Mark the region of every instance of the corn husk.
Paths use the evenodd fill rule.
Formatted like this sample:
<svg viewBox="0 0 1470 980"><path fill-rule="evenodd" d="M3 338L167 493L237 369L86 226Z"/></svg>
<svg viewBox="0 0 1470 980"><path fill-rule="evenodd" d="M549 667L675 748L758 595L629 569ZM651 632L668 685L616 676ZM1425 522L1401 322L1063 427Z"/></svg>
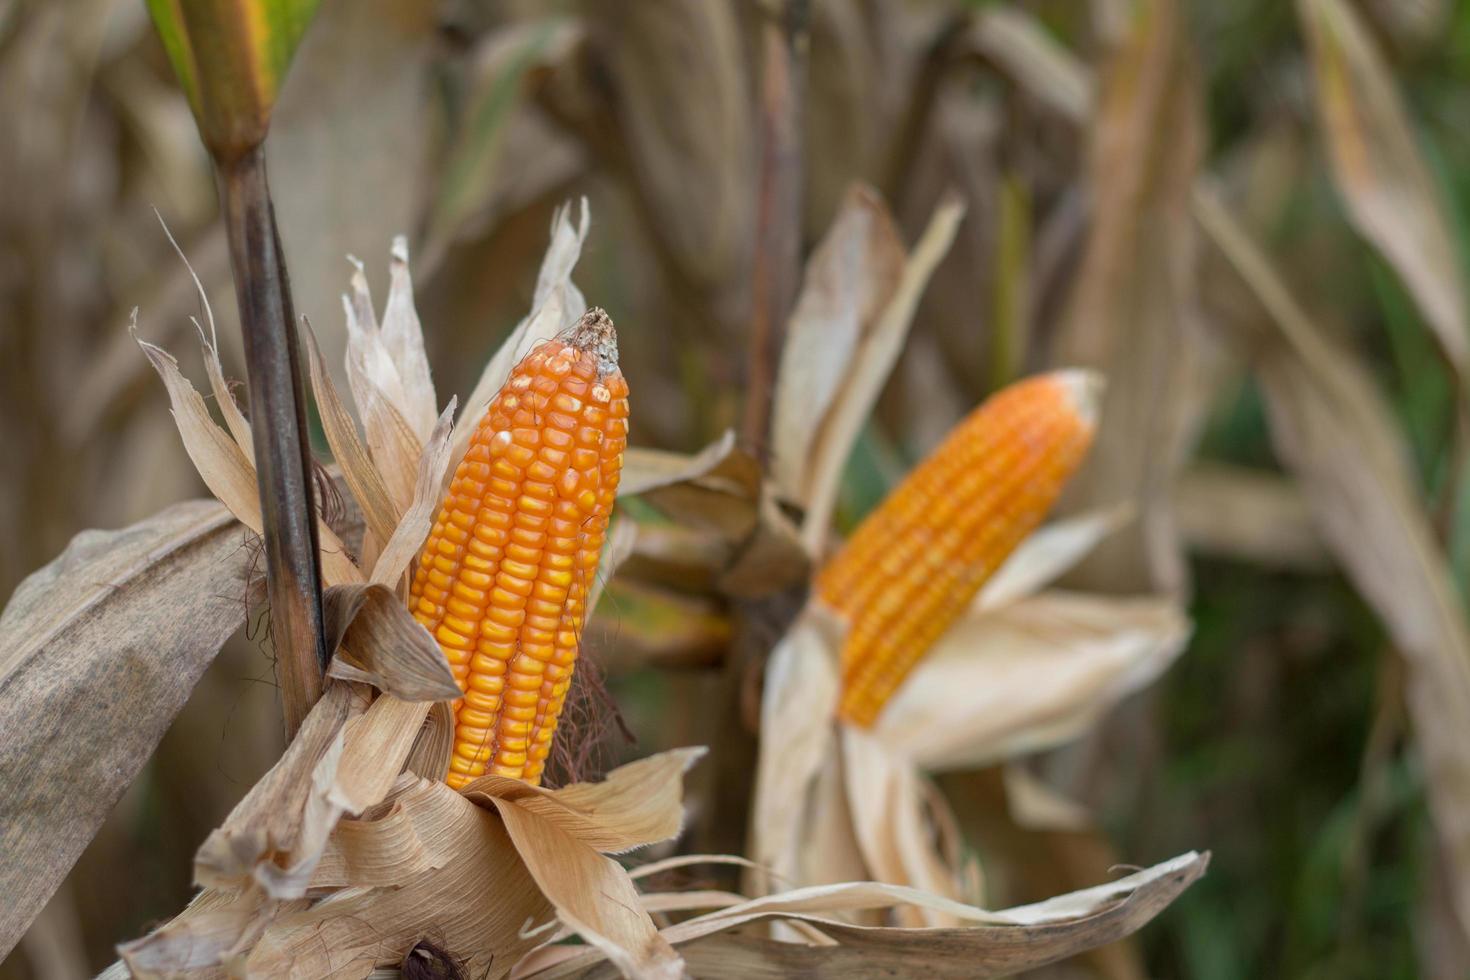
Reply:
<svg viewBox="0 0 1470 980"><path fill-rule="evenodd" d="M1124 697L1150 683L1183 650L1190 632L1188 620L1175 601L1164 597L1106 597L1045 588L1090 551L1121 520L1117 511L1083 515L1042 528L1017 550L905 682L869 732L833 723L839 687L838 660L845 623L814 599L771 656L762 708L763 742L752 821L752 857L769 872L751 876L753 890L772 891L782 882L814 884L840 880L803 857L807 839L833 834L853 834L868 874L881 881L916 887L957 900L978 899L979 871L939 835L953 820L921 774L984 765L1055 747L1079 736ZM818 785L823 773L840 766L848 792L845 810L824 803ZM950 925L933 909L914 909L915 924Z"/></svg>

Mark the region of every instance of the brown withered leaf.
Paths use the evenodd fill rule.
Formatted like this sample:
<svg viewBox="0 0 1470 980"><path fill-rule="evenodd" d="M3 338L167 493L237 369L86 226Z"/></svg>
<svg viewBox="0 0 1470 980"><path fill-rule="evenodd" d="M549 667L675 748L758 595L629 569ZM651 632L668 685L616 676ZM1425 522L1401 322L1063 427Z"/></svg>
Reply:
<svg viewBox="0 0 1470 980"><path fill-rule="evenodd" d="M1392 71L1353 5L1339 0L1298 0L1298 10L1310 43L1318 109L1330 155L1333 177L1355 225L1397 271L1423 312L1445 354L1463 378L1470 365L1470 325L1462 261L1448 217L1455 211L1422 159L1408 114L1396 89Z"/></svg>
<svg viewBox="0 0 1470 980"><path fill-rule="evenodd" d="M1076 572L1076 581L1113 592L1184 591L1186 573L1171 513L1172 485L1196 417L1188 398L1198 370L1199 338L1191 336L1195 229L1189 213L1189 196L1203 145L1199 84L1175 0L1149 0L1138 5L1125 36L1104 66L1092 128L1090 179L1095 213L1065 324L1056 343L1057 362L1097 367L1110 382L1095 443L1067 498L1081 506L1109 505L1123 500L1135 502L1139 520L1101 544Z"/></svg>
<svg viewBox="0 0 1470 980"><path fill-rule="evenodd" d="M434 72L438 55L437 20L433 6L385 0L322 2L315 25L303 41L285 85L266 146L270 172L291 177L271 184L282 241L291 263L291 282L295 309L316 324L327 324L337 315L344 255L376 256L395 233L419 227L435 167L436 131ZM344 338L338 330L322 337L327 364L339 386L345 380L341 372ZM373 286L387 285L374 268Z"/></svg>
<svg viewBox="0 0 1470 980"><path fill-rule="evenodd" d="M381 584L328 587L323 596L324 618L329 648L337 652L327 671L330 677L366 683L406 701L437 701L458 699L460 692L441 648L393 590Z"/></svg>
<svg viewBox="0 0 1470 980"><path fill-rule="evenodd" d="M328 445L358 508L364 515L367 530L362 556L365 563L375 559L392 534L398 522L399 511L360 438L355 424L326 368L316 336L308 322L303 327L313 393Z"/></svg>
<svg viewBox="0 0 1470 980"><path fill-rule="evenodd" d="M907 976L919 962L925 975L959 978L1008 976L1071 956L1130 935L1148 923L1206 871L1210 855L1191 852L1116 881L1027 906L992 912L896 886L868 882L809 887L755 899L665 928L662 933L685 958L693 975L701 977L798 976L841 979ZM941 911L967 923L959 928L915 929L853 925L833 916L855 910L896 907L908 904ZM617 976L608 964L598 964L599 954L590 950L537 969L545 951L538 951L519 967L516 975L544 980ZM772 941L751 932L734 935L729 931L761 921L810 924L826 937L824 944ZM712 949L704 944L723 936Z"/></svg>
<svg viewBox="0 0 1470 980"><path fill-rule="evenodd" d="M194 880L201 887L235 890L254 883L276 898L294 898L302 896L312 870L338 814L324 812L319 792L313 792L314 776L324 761L329 781L342 751L342 727L365 708L366 689L342 682L329 684L276 765L238 803L221 826L212 832L195 855Z"/></svg>
<svg viewBox="0 0 1470 980"><path fill-rule="evenodd" d="M6 900L0 911L0 956L7 954L68 871L148 757L225 639L243 623L249 601L259 595L250 585L251 550L247 532L215 501L192 501L176 505L121 531L83 531L58 558L23 581L0 616L0 848L7 856L0 873Z"/></svg>
<svg viewBox="0 0 1470 980"><path fill-rule="evenodd" d="M740 21L735 8L693 0L648 0L630 7L616 8L597 2L583 4L592 58L599 62L614 97L612 108L639 196L645 200L651 229L666 242L669 255L687 277L704 288L716 288L736 280L747 262L754 205L754 148L750 90ZM691 72L690 55L697 52L699 69Z"/></svg>
<svg viewBox="0 0 1470 980"><path fill-rule="evenodd" d="M804 507L810 491L810 457L821 423L849 371L862 336L869 331L897 288L906 253L893 219L877 192L862 183L849 187L839 212L806 264L802 286L789 320L774 399L772 443L772 476L782 498Z"/></svg>
<svg viewBox="0 0 1470 980"><path fill-rule="evenodd" d="M228 432L215 423L202 397L180 370L176 359L161 348L138 339L138 344L165 384L177 426L186 451L200 476L211 491L242 523L258 534L261 528L261 516L254 467ZM361 581L362 576L334 532L319 519L318 523L323 579L328 584L342 584Z"/></svg>
<svg viewBox="0 0 1470 980"><path fill-rule="evenodd" d="M959 199L947 197L938 204L923 234L905 262L897 285L877 318L860 339L844 383L834 395L812 448L804 480L806 512L802 527L802 541L809 555L820 557L826 540L841 475L861 428L866 423L900 353L920 297L935 268L948 252L965 211Z"/></svg>
<svg viewBox="0 0 1470 980"><path fill-rule="evenodd" d="M1181 535L1191 549L1209 554L1222 555L1270 567L1318 571L1329 566L1331 558L1312 518L1308 501L1300 488L1287 478L1266 471L1214 462L1195 462L1184 471L1176 487L1174 504Z"/></svg>
<svg viewBox="0 0 1470 980"><path fill-rule="evenodd" d="M1470 731L1470 629L1444 553L1435 536L1414 481L1408 451L1383 398L1361 366L1327 339L1211 188L1196 192L1196 213L1232 269L1260 303L1269 329L1257 365L1277 451L1302 485L1323 537L1357 588L1381 616L1408 665L1407 699L1425 771L1431 814L1452 865L1450 876L1455 904L1463 927L1470 933L1470 757L1464 750L1465 733ZM1261 339L1254 330L1246 341L1259 347Z"/></svg>
<svg viewBox="0 0 1470 980"><path fill-rule="evenodd" d="M432 781L443 781L447 775L453 748L454 715L449 702L437 702L430 709L405 762L405 770Z"/></svg>

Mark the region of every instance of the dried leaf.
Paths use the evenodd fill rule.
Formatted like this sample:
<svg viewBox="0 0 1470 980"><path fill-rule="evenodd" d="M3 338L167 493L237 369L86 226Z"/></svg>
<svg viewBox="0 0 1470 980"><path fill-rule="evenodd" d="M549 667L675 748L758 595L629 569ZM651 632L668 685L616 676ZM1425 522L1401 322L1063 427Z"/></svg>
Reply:
<svg viewBox="0 0 1470 980"><path fill-rule="evenodd" d="M236 890L254 882L274 898L297 898L304 894L314 866L339 815L324 805L323 795L342 753L342 726L363 709L361 689L339 682L328 684L321 699L316 703L277 764L253 787L200 848L195 859L195 883L203 887Z"/></svg>
<svg viewBox="0 0 1470 980"><path fill-rule="evenodd" d="M448 773L453 747L454 717L453 710L449 702L436 702L430 709L418 736L413 745L404 766L407 772L411 772L431 781L443 781Z"/></svg>
<svg viewBox="0 0 1470 980"><path fill-rule="evenodd" d="M250 601L260 595L249 584L251 557L243 528L214 500L177 504L144 521L116 532L86 531L76 537L62 555L21 582L0 617L0 849L8 856L0 871L6 901L0 909L0 958L7 954L59 884L148 757L226 638L243 622ZM77 710L85 710L85 725L71 722Z"/></svg>
<svg viewBox="0 0 1470 980"><path fill-rule="evenodd" d="M176 359L160 348L139 339L138 344L165 383L177 425L187 453L208 488L241 522L259 535L261 528L261 517L254 469L234 441L213 420L203 399L192 385L179 371ZM361 581L361 575L334 532L319 519L318 524L323 579L328 585Z"/></svg>
<svg viewBox="0 0 1470 980"><path fill-rule="evenodd" d="M880 714L876 728L896 751L906 753L924 771L974 767L1054 746L1077 736L1123 697L1153 681L1183 649L1190 632L1189 620L1174 601L1159 598L1119 599L1050 591L980 615L971 613L947 630Z"/></svg>
<svg viewBox="0 0 1470 980"><path fill-rule="evenodd" d="M373 701L366 711L347 722L343 730L341 754L334 767L319 766L314 776L317 790L330 812L355 815L383 801L397 780L421 728L430 705L423 701L404 701L390 694L383 694Z"/></svg>
<svg viewBox="0 0 1470 980"><path fill-rule="evenodd" d="M1470 933L1470 758L1463 750L1463 734L1470 730L1470 630L1444 554L1436 539L1414 483L1407 450L1381 395L1358 364L1327 340L1214 193L1204 189L1196 195L1196 212L1227 260L1264 307L1272 333L1257 365L1277 450L1301 484L1324 538L1352 581L1381 617L1408 665L1407 700L1426 777L1430 811L1451 862L1455 905L1463 927Z"/></svg>
<svg viewBox="0 0 1470 980"><path fill-rule="evenodd" d="M269 925L244 964L252 976L310 979L325 976L366 976L374 966L396 966L414 943L424 938L427 922L435 939L464 960L463 966L475 977L503 977L515 960L544 939L534 929L549 918L552 910L518 856L499 817L470 803L443 783L405 779L390 804L403 818L362 821L345 835L352 839L350 860L377 879L397 878L393 887L348 887L309 908L277 916ZM348 855L339 850L323 856L323 873L344 874ZM418 843L405 845L405 821L410 824Z"/></svg>
<svg viewBox="0 0 1470 980"><path fill-rule="evenodd" d="M207 374L215 401L233 438L250 465L254 467L253 443L250 425L241 412L225 379L219 356L216 326L208 296L196 272L164 221L155 208L155 213L169 242L182 262L193 284L209 328L207 336L197 320L192 320L199 332Z"/></svg>
<svg viewBox="0 0 1470 980"><path fill-rule="evenodd" d="M926 795L921 776L908 759L889 750L886 736L843 725L838 736L848 797L848 809L857 841L871 879L904 886L958 901L979 896L965 896L963 877L944 860L931 843L935 835L926 814ZM953 926L962 924L952 916L935 909L910 907L897 909L900 924L914 926Z"/></svg>
<svg viewBox="0 0 1470 980"><path fill-rule="evenodd" d="M832 719L837 705L839 678L835 657L842 626L818 606L808 606L774 649L767 664L761 706L761 741L751 818L751 857L769 873L752 875L752 891L765 893L773 889L773 881L797 881L801 859L801 830L809 793L821 770L832 762L834 754Z"/></svg>
<svg viewBox="0 0 1470 980"><path fill-rule="evenodd" d="M862 337L870 332L898 286L905 258L904 246L890 214L875 190L856 183L849 188L839 213L807 262L802 287L790 316L775 395L773 418L772 477L783 498L804 507L809 499L812 451L822 421L850 370Z"/></svg>
<svg viewBox="0 0 1470 980"><path fill-rule="evenodd" d="M377 584L336 586L325 589L323 604L328 648L337 652L327 674L340 679L366 683L406 701L437 701L457 699L461 694L442 650L425 628L415 620L402 599L389 587Z"/></svg>
<svg viewBox="0 0 1470 980"><path fill-rule="evenodd" d="M1353 6L1338 0L1298 0L1298 9L1309 41L1315 75L1318 111L1324 125L1335 182L1360 233L1372 243L1399 274L1420 307L1447 357L1462 377L1470 367L1470 337L1463 265L1448 218L1455 211L1423 162L1407 112L1398 93L1391 70Z"/></svg>
<svg viewBox="0 0 1470 980"><path fill-rule="evenodd" d="M676 980L684 975L682 960L659 934L624 869L550 821L538 819L511 800L497 799L493 801L517 850L541 891L555 906L561 921L604 955L627 977Z"/></svg>
<svg viewBox="0 0 1470 980"><path fill-rule="evenodd" d="M476 425L493 397L504 385L515 365L537 345L550 339L575 321L587 308L582 293L571 280L571 273L579 258L589 227L590 215L587 202L583 197L577 226L572 225L570 204L559 209L553 218L550 242L539 273L531 312L511 333L487 364L463 407L470 424L461 425L453 440L452 465L462 459Z"/></svg>
<svg viewBox="0 0 1470 980"><path fill-rule="evenodd" d="M743 545L757 526L762 488L762 467L749 453L733 446L733 434L728 433L693 457L653 450L629 450L632 460L625 455L624 480L628 475L628 465L633 464L634 491L682 526L715 532L723 541L733 546Z"/></svg>
<svg viewBox="0 0 1470 980"><path fill-rule="evenodd" d="M840 478L858 434L865 423L899 355L920 296L932 272L947 253L965 209L956 199L946 199L937 207L923 235L904 265L898 285L871 331L862 338L847 379L833 401L813 448L806 480L808 505L801 536L810 556L820 557L826 539Z"/></svg>
<svg viewBox="0 0 1470 980"><path fill-rule="evenodd" d="M1175 509L1181 535L1193 550L1275 568L1322 571L1332 560L1314 523L1307 498L1291 480L1266 471L1213 462L1196 462L1183 472L1175 491Z"/></svg>
<svg viewBox="0 0 1470 980"><path fill-rule="evenodd" d="M462 789L463 795L486 806L494 800L509 800L540 819L550 822L599 852L616 853L670 839L678 834L683 821L681 774L705 753L703 748L686 748L661 753L617 768L600 783L577 783L553 790L529 785L517 779L492 775L481 776Z"/></svg>
<svg viewBox="0 0 1470 980"><path fill-rule="evenodd" d="M1132 507L1122 504L1111 508L1089 512L1045 525L1027 537L984 585L971 606L974 613L997 609L1030 595L1050 584L1081 560L1101 541L1132 518Z"/></svg>
<svg viewBox="0 0 1470 980"><path fill-rule="evenodd" d="M661 450L630 446L625 452L624 465L618 489L619 496L637 496L657 488L698 479L708 474L732 454L735 448L735 431L727 429L720 438L693 456Z"/></svg>
<svg viewBox="0 0 1470 980"><path fill-rule="evenodd" d="M414 495L414 474L422 454L422 442L403 413L408 400L396 367L382 340L363 268L359 262L351 279L351 295L342 296L348 334L346 369L350 389L362 422L371 456L399 512L409 509Z"/></svg>
<svg viewBox="0 0 1470 980"><path fill-rule="evenodd" d="M437 401L424 344L422 329L415 306L409 263L408 244L405 236L397 235L391 245L390 288L381 323L381 340L396 368L405 397L402 411L417 435L427 443L436 425Z"/></svg>
<svg viewBox="0 0 1470 980"><path fill-rule="evenodd" d="M1195 228L1189 212L1190 190L1201 158L1203 133L1197 75L1184 35L1177 0L1146 0L1135 5L1124 39L1103 68L1092 128L1090 180L1095 211L1066 321L1056 344L1060 361L1096 367L1110 380L1094 447L1067 495L1079 507L1135 502L1139 521L1100 545L1073 576L1077 583L1105 591L1185 593L1188 578L1171 512L1172 486L1203 408L1190 397L1198 385L1200 338L1190 335L1193 318Z"/></svg>
<svg viewBox="0 0 1470 980"><path fill-rule="evenodd" d="M686 956L691 972L699 977L806 976L842 979L909 975L920 962L926 976L959 978L1005 976L1050 963L1127 936L1149 922L1204 873L1210 856L1191 852L1108 884L1075 892L1033 905L990 912L899 886L865 883L816 886L756 899L667 927L661 933ZM914 929L858 926L832 918L833 914L860 909L897 907L905 904L934 909L973 925L954 929ZM727 931L765 920L810 923L830 939L822 945L769 941L746 934L733 946ZM594 968L600 954L592 950L538 972L516 974L544 979L612 976L606 966ZM724 940L711 949L705 944L718 935Z"/></svg>
<svg viewBox="0 0 1470 980"><path fill-rule="evenodd" d="M449 462L450 438L457 399L452 399L432 429L417 463L417 473L412 500L374 565L371 577L371 582L391 586L400 579L421 548L428 535L440 505L441 490Z"/></svg>
<svg viewBox="0 0 1470 980"><path fill-rule="evenodd" d="M331 376L327 373L314 331L307 323L304 327L312 387L327 442L359 509L364 515L371 547L365 543L363 558L376 557L395 530L400 513L360 439L354 422L344 405Z"/></svg>

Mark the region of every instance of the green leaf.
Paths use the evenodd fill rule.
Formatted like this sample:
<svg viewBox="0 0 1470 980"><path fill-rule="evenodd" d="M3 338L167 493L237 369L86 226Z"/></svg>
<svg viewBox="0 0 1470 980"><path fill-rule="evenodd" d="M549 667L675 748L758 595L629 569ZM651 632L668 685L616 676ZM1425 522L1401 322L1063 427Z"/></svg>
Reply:
<svg viewBox="0 0 1470 980"><path fill-rule="evenodd" d="M263 139L292 57L321 0L147 0L148 9L192 108L204 142L216 160L229 162L257 146Z"/></svg>

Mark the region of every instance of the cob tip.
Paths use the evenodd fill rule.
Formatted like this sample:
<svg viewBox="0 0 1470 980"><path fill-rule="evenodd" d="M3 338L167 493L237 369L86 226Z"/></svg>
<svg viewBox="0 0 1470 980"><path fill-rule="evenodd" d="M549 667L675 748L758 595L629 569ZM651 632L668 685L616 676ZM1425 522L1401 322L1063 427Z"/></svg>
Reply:
<svg viewBox="0 0 1470 980"><path fill-rule="evenodd" d="M616 331L612 320L601 307L591 307L574 324L566 329L558 338L574 348L592 353L597 358L597 375L600 380L618 369L618 352Z"/></svg>
<svg viewBox="0 0 1470 980"><path fill-rule="evenodd" d="M1106 388L1106 381L1101 373L1092 369L1074 368L1055 371L1052 375L1070 405L1082 421L1090 428L1095 428L1100 415L1103 396Z"/></svg>

